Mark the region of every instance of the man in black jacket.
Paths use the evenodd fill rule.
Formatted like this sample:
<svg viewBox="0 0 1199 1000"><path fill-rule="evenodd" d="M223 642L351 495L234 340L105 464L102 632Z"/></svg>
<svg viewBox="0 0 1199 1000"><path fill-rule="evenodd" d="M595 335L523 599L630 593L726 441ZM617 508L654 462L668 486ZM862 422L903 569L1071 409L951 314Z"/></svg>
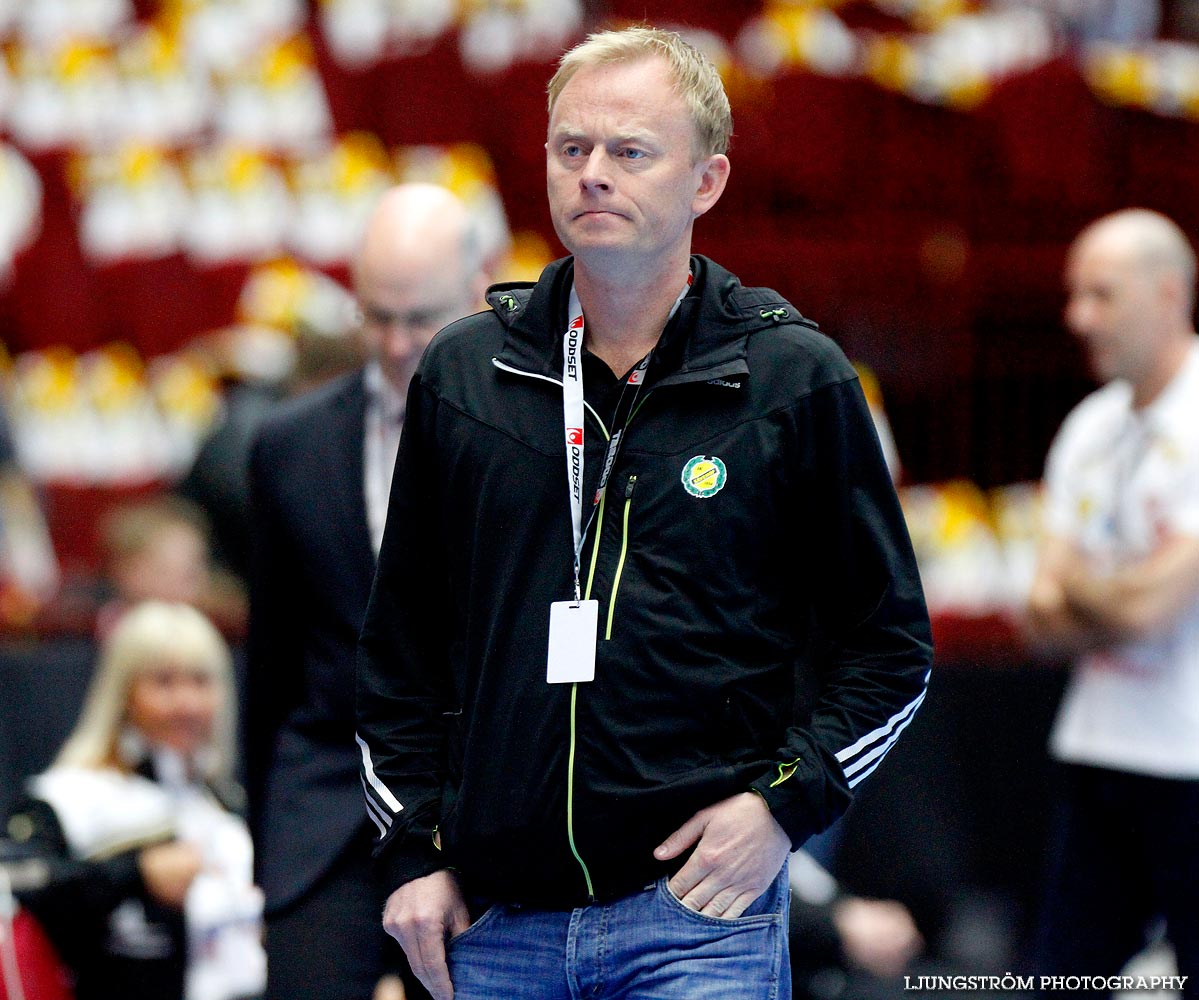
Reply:
<svg viewBox="0 0 1199 1000"><path fill-rule="evenodd" d="M435 998L678 997L701 1000L790 996L786 948L786 855L846 809L853 786L872 772L921 704L931 655L927 614L899 506L854 372L839 350L775 292L751 288L690 249L693 221L717 203L729 175L730 111L718 74L704 57L672 33L642 27L594 36L564 57L549 90L548 192L555 229L573 256L549 266L536 284L493 287L491 310L453 325L436 337L413 381L383 544L358 654L358 718L367 806L381 833L377 854L394 887L383 918Z"/></svg>
<svg viewBox="0 0 1199 1000"><path fill-rule="evenodd" d="M485 286L466 208L447 190L431 185L402 185L384 194L371 218L352 273L361 316L360 336L371 359L364 367L292 401L264 421L252 448L251 475L255 538L246 719L247 783L258 880L266 895L268 997L274 1000L369 1000L381 975L403 961L377 923L384 896L368 871L372 827L362 809L358 750L354 742L353 669L355 647L370 588L404 410L404 392L422 350L441 325L470 311L481 298Z"/></svg>

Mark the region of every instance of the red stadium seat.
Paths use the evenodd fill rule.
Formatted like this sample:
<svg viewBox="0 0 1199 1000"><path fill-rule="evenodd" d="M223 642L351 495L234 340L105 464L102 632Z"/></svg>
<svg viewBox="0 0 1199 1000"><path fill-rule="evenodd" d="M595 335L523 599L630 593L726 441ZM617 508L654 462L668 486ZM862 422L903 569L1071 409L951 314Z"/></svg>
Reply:
<svg viewBox="0 0 1199 1000"><path fill-rule="evenodd" d="M4 975L0 977L0 1000L18 1000L8 989L9 974L15 974L25 1000L73 1000L73 991L69 972L38 922L28 911L19 908L12 922L13 942L15 946L16 969L5 968ZM6 948L6 963L11 955ZM0 926L0 935L8 930Z"/></svg>
<svg viewBox="0 0 1199 1000"><path fill-rule="evenodd" d="M993 131L996 180L1000 186L990 194L995 209L990 220L1014 238L1066 238L1091 218L1118 205L1116 166L1121 143L1125 141L1119 129L1115 110L1099 104L1072 61L1063 58L1002 82L981 112Z"/></svg>

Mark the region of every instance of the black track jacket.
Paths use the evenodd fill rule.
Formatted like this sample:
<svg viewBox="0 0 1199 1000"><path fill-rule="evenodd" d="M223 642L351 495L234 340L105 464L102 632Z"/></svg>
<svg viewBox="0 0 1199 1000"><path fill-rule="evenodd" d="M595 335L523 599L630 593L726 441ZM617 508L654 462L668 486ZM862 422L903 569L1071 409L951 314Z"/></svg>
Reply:
<svg viewBox="0 0 1199 1000"><path fill-rule="evenodd" d="M574 269L570 258L549 265L537 283L494 286L487 297L493 309L450 325L433 340L412 383L382 549L359 648L357 676L358 731L368 812L381 832L378 854L394 886L444 867L455 868L466 892L500 901L563 909L634 892L681 863L657 863L652 849L697 811L749 788L760 792L796 847L835 820L914 715L924 695L931 658L930 629L910 541L855 373L838 348L775 292L747 287L708 259L694 256L694 284L660 340L582 556L583 595L600 603L596 676L591 683L548 685L546 663L550 603L574 597L561 386L566 309ZM611 414L587 409L586 499L600 473ZM687 485L698 458L708 477Z"/></svg>

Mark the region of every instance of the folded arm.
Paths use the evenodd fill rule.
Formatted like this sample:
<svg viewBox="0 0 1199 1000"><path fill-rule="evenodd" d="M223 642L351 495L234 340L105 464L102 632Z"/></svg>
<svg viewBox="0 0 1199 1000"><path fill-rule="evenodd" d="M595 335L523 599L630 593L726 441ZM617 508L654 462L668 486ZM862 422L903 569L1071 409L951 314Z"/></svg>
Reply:
<svg viewBox="0 0 1199 1000"><path fill-rule="evenodd" d="M1168 626L1199 598L1199 537L1177 535L1165 538L1151 554L1106 573L1096 571L1089 560L1069 541L1055 535L1045 539L1027 606L1026 625L1030 640L1043 647L1072 655L1110 646L1115 643L1146 638Z"/></svg>

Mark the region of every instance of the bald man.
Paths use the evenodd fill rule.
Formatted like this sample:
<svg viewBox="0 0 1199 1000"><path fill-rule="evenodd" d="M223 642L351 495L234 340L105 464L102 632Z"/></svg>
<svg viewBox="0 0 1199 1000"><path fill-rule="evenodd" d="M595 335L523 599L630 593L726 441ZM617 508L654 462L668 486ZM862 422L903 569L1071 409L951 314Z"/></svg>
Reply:
<svg viewBox="0 0 1199 1000"><path fill-rule="evenodd" d="M449 191L432 185L404 185L387 191L374 211L352 270L360 317L358 335L368 359L363 368L291 402L266 421L254 443L250 467L255 540L246 721L247 777L258 880L266 895L269 999L274 1000L370 1000L382 975L403 967L402 954L378 924L383 898L368 869L373 829L363 808L358 773L360 757L354 738L354 654L380 544L409 380L423 350L441 326L474 310L486 286L467 210ZM408 997L423 995L409 984Z"/></svg>
<svg viewBox="0 0 1199 1000"><path fill-rule="evenodd" d="M1152 211L1127 210L1102 218L1082 232L1068 254L1066 323L1083 345L1094 375L1106 384L1070 413L1051 448L1046 469L1046 532L1028 608L1028 627L1035 641L1078 660L1053 730L1051 752L1061 764L1063 800L1052 845L1051 868L1035 969L1041 975L1114 975L1143 945L1150 924L1163 919L1190 997L1199 996L1199 342L1192 323L1196 267L1194 249L1174 222Z"/></svg>

